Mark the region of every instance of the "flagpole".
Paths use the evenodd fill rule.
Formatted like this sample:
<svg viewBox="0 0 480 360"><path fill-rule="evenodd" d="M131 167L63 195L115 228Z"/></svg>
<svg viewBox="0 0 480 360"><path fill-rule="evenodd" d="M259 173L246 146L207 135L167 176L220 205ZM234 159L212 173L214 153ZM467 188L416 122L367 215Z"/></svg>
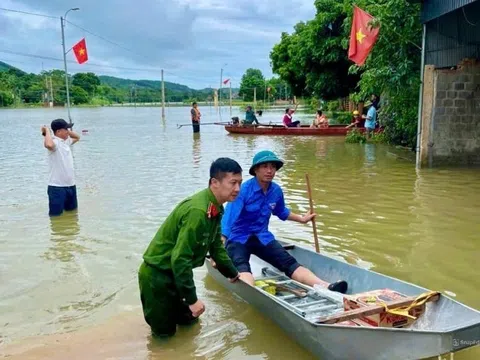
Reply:
<svg viewBox="0 0 480 360"><path fill-rule="evenodd" d="M221 68L220 81L220 85L218 95L219 103L220 108L221 106L221 93L223 77L223 68Z"/></svg>
<svg viewBox="0 0 480 360"><path fill-rule="evenodd" d="M67 96L67 107L69 122L71 126L72 122L70 112L70 102L69 91L68 74L66 58L65 41L64 28L67 15L69 11L76 11L80 9L78 8L71 8L65 13L64 17L60 17L61 21L62 44L63 50L64 69L65 73L66 94Z"/></svg>
<svg viewBox="0 0 480 360"><path fill-rule="evenodd" d="M423 24L422 35L422 43L421 62L420 81L419 100L417 120L417 128L416 151L416 167L418 170L421 166L420 151L421 145L422 125L423 99L424 79L425 57L426 33L426 24Z"/></svg>

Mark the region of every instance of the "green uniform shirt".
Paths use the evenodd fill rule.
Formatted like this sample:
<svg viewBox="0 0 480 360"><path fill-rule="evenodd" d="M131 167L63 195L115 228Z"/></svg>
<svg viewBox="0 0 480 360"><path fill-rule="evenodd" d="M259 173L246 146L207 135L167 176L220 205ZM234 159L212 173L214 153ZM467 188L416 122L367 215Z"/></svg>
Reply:
<svg viewBox="0 0 480 360"><path fill-rule="evenodd" d="M151 266L160 270L171 270L180 296L190 305L197 301L196 291L193 276L193 268L202 266L208 251L217 264L217 268L225 277L232 278L236 277L238 272L228 256L221 240L220 224L224 209L222 205L219 205L211 190L207 188L182 201L170 214L157 232L143 256L144 261Z"/></svg>

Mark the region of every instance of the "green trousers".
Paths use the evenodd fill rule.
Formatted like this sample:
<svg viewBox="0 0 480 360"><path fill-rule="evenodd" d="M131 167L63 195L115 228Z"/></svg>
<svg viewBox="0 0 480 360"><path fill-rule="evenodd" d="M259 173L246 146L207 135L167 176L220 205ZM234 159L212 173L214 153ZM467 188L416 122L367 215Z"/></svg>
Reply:
<svg viewBox="0 0 480 360"><path fill-rule="evenodd" d="M156 269L143 262L139 269L138 276L141 300L145 320L151 328L154 335L163 337L168 336L173 336L176 332L176 325L188 325L195 322L199 319L194 317L188 306L179 296L174 281L173 274Z"/></svg>

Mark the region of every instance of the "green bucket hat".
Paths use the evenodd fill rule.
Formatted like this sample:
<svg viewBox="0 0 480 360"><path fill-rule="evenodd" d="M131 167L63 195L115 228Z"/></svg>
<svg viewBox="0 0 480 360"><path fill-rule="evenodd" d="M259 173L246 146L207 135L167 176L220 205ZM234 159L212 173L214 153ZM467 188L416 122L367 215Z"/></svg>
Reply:
<svg viewBox="0 0 480 360"><path fill-rule="evenodd" d="M284 165L283 161L278 158L272 151L265 150L259 152L254 156L253 160L252 165L249 170L249 174L253 176L255 176L255 174L254 170L256 166L265 163L271 162L276 164L277 170L278 170Z"/></svg>

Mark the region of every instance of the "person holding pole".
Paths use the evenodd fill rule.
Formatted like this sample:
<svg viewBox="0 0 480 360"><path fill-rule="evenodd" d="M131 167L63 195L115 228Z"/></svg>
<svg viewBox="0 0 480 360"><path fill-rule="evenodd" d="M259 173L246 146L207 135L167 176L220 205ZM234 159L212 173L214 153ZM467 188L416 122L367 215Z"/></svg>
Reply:
<svg viewBox="0 0 480 360"><path fill-rule="evenodd" d="M196 133L200 131L200 122L201 114L198 108L198 106L196 102L193 102L192 105L191 114L191 118L193 130L194 133Z"/></svg>
<svg viewBox="0 0 480 360"><path fill-rule="evenodd" d="M342 280L329 284L319 278L307 268L298 263L296 259L287 252L268 229L269 220L272 214L284 221L289 220L305 224L313 220L316 214L312 213L312 209L304 215L293 213L285 204L283 192L280 186L273 181L275 174L285 164L271 151L265 150L257 153L254 157L249 172L253 177L242 184L239 194L235 200L227 204L221 226L222 232L222 239L225 244L226 250L240 274L240 279L254 287L254 281L249 262L251 253L274 266L292 279L313 287L318 285L344 294L348 288L347 282Z"/></svg>

